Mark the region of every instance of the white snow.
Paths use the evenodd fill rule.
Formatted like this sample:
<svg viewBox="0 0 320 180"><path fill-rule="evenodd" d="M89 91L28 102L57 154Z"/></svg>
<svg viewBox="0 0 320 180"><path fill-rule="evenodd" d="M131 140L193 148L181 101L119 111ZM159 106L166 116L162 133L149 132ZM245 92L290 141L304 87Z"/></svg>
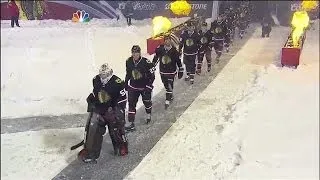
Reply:
<svg viewBox="0 0 320 180"><path fill-rule="evenodd" d="M72 129L58 129L24 132L9 134L1 134L1 179L6 180L23 180L21 179L46 180L51 179L61 171L65 167L74 160L76 159L76 155L79 151L70 151L71 146L81 141L83 134L83 128L76 128Z"/></svg>
<svg viewBox="0 0 320 180"><path fill-rule="evenodd" d="M275 27L269 40L260 38L261 30L257 29L253 36L207 88L194 102L158 142L149 153L141 162L125 179L153 180L161 179L241 179L245 180L268 179L297 179L314 180L319 179L319 35L319 29L308 32L301 59L301 64L297 70L277 67L281 48L289 32L289 28Z"/></svg>
<svg viewBox="0 0 320 180"><path fill-rule="evenodd" d="M125 75L125 61L130 55L131 46L137 44L141 46L143 54L146 54L146 39L150 37L152 33L151 19L140 21L133 21L134 26L127 27L126 22L113 20L102 20L94 19L87 23L73 23L70 21L46 20L40 21L21 21L21 28L11 28L8 21L1 21L1 118L8 118L47 115L77 114L86 112L86 97L92 90L92 78L97 72L97 67L103 63L108 62L114 70L115 74L124 79ZM161 78L157 78L153 95L156 95L162 88ZM174 25L178 24L186 20L186 18L181 18L177 19L171 19Z"/></svg>

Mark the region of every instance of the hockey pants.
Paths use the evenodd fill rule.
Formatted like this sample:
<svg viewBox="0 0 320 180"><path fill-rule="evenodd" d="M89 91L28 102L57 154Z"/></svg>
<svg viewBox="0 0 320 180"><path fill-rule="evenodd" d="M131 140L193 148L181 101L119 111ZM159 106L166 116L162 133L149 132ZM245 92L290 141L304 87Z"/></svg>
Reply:
<svg viewBox="0 0 320 180"><path fill-rule="evenodd" d="M136 107L138 100L141 94L142 97L142 100L145 107L145 110L147 114L151 114L152 108L152 99L151 101L152 95L152 91L139 91L129 90L128 93L128 101L129 107L128 116L128 120L129 122L133 122L135 121Z"/></svg>
<svg viewBox="0 0 320 180"><path fill-rule="evenodd" d="M261 36L263 37L267 36L265 37L269 37L271 31L271 27L265 26L266 27L262 27L262 32Z"/></svg>
<svg viewBox="0 0 320 180"><path fill-rule="evenodd" d="M231 41L231 34L230 33L232 32L229 32L226 36L225 38L224 47L229 48Z"/></svg>
<svg viewBox="0 0 320 180"><path fill-rule="evenodd" d="M196 68L196 64L195 63L197 57L196 53L195 55L185 55L184 53L183 61L186 67L186 71L187 75L190 79L190 81L194 81L195 72Z"/></svg>
<svg viewBox="0 0 320 180"><path fill-rule="evenodd" d="M198 57L197 68L197 72L201 72L202 65L204 57L205 55L207 63L208 67L209 70L211 67L212 60L211 53L212 53L211 49L207 48L209 49L207 49L203 52L199 52Z"/></svg>
<svg viewBox="0 0 320 180"><path fill-rule="evenodd" d="M219 59L222 54L223 49L224 45L224 40L214 40L214 47L217 57L217 59L218 57Z"/></svg>
<svg viewBox="0 0 320 180"><path fill-rule="evenodd" d="M125 134L125 130L124 128L125 122L125 118L124 113L120 112L119 108L115 108L110 112L108 112L103 115L98 114L94 112L91 112L89 118L90 118L89 122L86 127L86 134L84 148L88 154L89 158L97 159L100 155L102 145L103 137L106 131L106 126L107 124L110 137L113 145L115 155L126 155L128 152L128 145L127 138Z"/></svg>
<svg viewBox="0 0 320 180"><path fill-rule="evenodd" d="M19 17L13 16L11 18L11 27L14 27L14 24L16 24L16 26L20 27L19 22Z"/></svg>
<svg viewBox="0 0 320 180"><path fill-rule="evenodd" d="M166 90L166 100L171 101L173 97L173 93L174 81L174 76L169 76L161 75L161 79L164 86Z"/></svg>

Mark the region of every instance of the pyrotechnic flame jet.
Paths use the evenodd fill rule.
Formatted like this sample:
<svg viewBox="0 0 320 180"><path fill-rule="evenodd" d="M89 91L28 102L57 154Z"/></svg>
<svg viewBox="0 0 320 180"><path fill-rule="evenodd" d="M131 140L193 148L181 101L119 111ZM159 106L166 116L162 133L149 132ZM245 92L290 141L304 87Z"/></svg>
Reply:
<svg viewBox="0 0 320 180"><path fill-rule="evenodd" d="M292 19L291 24L293 27L293 31L291 35L292 41L293 41L293 45L294 47L298 47L299 45L299 41L306 28L308 27L309 23L309 17L307 11L313 10L314 9L318 6L318 2L316 1L304 0L301 4L301 9L295 12Z"/></svg>

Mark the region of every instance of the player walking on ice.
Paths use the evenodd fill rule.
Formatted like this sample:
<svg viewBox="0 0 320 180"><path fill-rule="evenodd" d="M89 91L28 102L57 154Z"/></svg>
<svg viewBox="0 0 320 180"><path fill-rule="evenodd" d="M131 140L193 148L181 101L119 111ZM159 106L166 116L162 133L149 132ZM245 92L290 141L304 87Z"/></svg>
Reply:
<svg viewBox="0 0 320 180"><path fill-rule="evenodd" d="M117 76L113 75L113 71L108 64L103 64L99 70L99 74L94 77L93 82L93 92L89 95L87 99L88 105L88 110L87 110L90 114L85 128L85 132L84 148L80 151L78 155L79 159L86 163L95 163L97 158L99 158L102 145L103 137L106 131L106 125L108 126L108 130L114 149L114 154L121 156L128 154L128 144L127 139L125 133L125 112L127 97L124 88L124 82Z"/></svg>
<svg viewBox="0 0 320 180"><path fill-rule="evenodd" d="M170 35L166 35L164 38L164 44L157 47L155 51L155 55L153 59L153 63L155 67L159 62L160 66L160 74L162 82L166 90L166 92L165 109L167 109L168 108L170 103L173 99L173 95L174 79L178 72L178 78L181 79L183 75L184 70L181 62L180 55L176 48L172 45L172 41Z"/></svg>
<svg viewBox="0 0 320 180"><path fill-rule="evenodd" d="M151 61L150 61L144 57L141 57L141 49L138 45L134 45L131 50L132 56L127 59L126 64L126 76L125 78L126 88L128 92L128 102L129 106L128 115L128 120L130 125L126 127L126 131L135 131L135 126L134 124L136 112L136 107L139 97L142 96L142 100L145 107L145 110L147 114L146 121L147 125L151 121L152 103L152 99L151 101L152 96L153 84L155 77L154 73L155 69Z"/></svg>

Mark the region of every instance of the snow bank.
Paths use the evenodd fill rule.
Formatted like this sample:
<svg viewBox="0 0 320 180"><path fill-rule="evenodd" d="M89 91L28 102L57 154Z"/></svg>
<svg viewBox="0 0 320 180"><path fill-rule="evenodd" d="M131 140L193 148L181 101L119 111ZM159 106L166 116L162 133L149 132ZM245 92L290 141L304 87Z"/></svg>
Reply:
<svg viewBox="0 0 320 180"><path fill-rule="evenodd" d="M73 23L70 21L48 20L38 21L21 21L22 28L13 28L9 27L9 21L1 21L1 92L1 106L1 118L7 118L46 115L54 115L84 113L86 112L86 104L85 97L90 93L92 84L91 79L97 72L97 66L107 61L114 68L114 72L122 78L125 76L125 60L131 55L130 50L133 44L140 44L144 54L146 51L146 40L152 33L151 19L133 22L134 26L127 27L125 22L113 20L102 20L94 19L88 23ZM159 92L162 87L160 80L157 77L154 95ZM183 22L186 18L172 19L174 25Z"/></svg>

